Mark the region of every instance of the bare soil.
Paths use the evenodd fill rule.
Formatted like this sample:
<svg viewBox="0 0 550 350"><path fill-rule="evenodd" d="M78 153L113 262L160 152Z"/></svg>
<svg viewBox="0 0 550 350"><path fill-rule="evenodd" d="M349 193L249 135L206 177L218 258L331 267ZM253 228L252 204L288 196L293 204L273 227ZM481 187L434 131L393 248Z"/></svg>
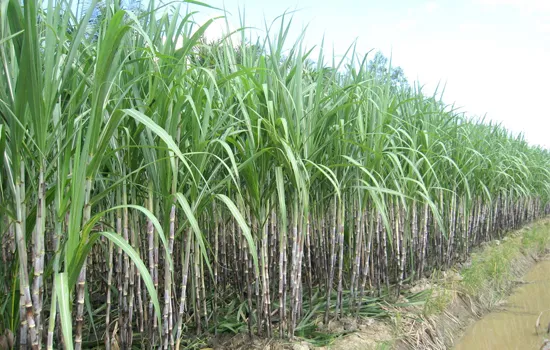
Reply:
<svg viewBox="0 0 550 350"><path fill-rule="evenodd" d="M394 339L394 336L392 326L385 322L370 319L364 321L364 324L359 325L357 331L340 338L333 344L319 349L344 350L351 350L376 349L379 343L390 342Z"/></svg>
<svg viewBox="0 0 550 350"><path fill-rule="evenodd" d="M247 335L241 334L219 338L212 348L205 348L201 350L215 349L226 350L306 350L314 349L321 350L364 350L375 349L381 343L394 341L394 332L392 327L388 322L372 319L357 320L354 318L346 317L339 320L331 320L326 327L320 326L320 331L332 334L336 334L341 333L346 334L336 340L334 344L321 347L316 347L309 343L304 341L291 342L278 339L267 339L255 337L251 338Z"/></svg>

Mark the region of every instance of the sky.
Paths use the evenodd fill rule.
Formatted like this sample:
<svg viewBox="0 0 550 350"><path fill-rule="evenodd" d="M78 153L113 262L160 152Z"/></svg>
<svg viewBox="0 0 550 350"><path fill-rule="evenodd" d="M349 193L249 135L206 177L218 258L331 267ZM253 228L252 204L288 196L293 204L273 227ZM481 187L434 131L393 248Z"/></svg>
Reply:
<svg viewBox="0 0 550 350"><path fill-rule="evenodd" d="M357 52L364 54L372 50L391 56L393 65L402 67L409 81L418 81L425 86L425 91L434 91L437 86L445 86L443 100L448 104L453 104L468 115L482 117L500 123L515 133L523 133L529 143L550 148L550 109L547 102L550 98L550 0L340 0L336 1L304 0L205 0L209 5L226 9L229 13L227 17L231 27L239 27L239 12L244 9L247 26L256 28L257 35L265 35L265 20L268 24L286 11L294 11L288 41L293 42L307 26L304 42L307 47L317 46L324 37L325 47L339 56L343 55L352 43L357 42ZM199 23L222 12L201 8L195 18ZM206 33L211 38L219 36L226 24L220 21Z"/></svg>

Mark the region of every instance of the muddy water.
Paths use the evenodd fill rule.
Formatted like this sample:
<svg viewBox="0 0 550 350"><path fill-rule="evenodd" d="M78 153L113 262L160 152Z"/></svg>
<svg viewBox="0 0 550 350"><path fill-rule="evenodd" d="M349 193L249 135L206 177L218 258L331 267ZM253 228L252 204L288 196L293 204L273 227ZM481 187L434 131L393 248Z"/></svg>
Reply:
<svg viewBox="0 0 550 350"><path fill-rule="evenodd" d="M485 350L496 349L500 350L531 349L539 349L545 337L550 338L546 331L550 317L550 311L544 313L541 318L539 336L535 332L536 321L541 311L550 309L550 261L542 261L535 265L524 278L524 281L532 283L519 286L508 299L504 311L493 312L487 315L467 329L466 333L454 349L459 350Z"/></svg>

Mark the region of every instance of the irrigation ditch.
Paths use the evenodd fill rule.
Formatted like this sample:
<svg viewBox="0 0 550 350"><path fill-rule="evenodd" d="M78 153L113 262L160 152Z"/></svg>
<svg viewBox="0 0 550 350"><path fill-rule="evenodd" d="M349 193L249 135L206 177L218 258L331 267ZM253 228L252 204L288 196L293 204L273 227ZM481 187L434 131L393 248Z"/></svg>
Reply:
<svg viewBox="0 0 550 350"><path fill-rule="evenodd" d="M511 292L525 284L524 277L533 266L548 258L548 250L550 246L550 219L544 219L511 233L502 239L490 242L481 247L466 264L458 265L448 273L446 277L435 282L432 297L429 298L421 318L415 318L414 314L409 315L409 321L401 324L398 340L395 344L395 349L449 349L459 343L466 329L488 313L506 309L508 298ZM529 328L535 333L535 318L527 320ZM544 340L543 335L541 331L539 347Z"/></svg>

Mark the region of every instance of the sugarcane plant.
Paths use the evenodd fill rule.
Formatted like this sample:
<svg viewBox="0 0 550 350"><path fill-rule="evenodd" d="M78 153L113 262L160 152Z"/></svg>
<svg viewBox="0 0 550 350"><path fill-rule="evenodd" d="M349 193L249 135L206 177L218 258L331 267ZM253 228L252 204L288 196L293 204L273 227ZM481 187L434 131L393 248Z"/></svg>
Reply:
<svg viewBox="0 0 550 350"><path fill-rule="evenodd" d="M194 9L207 4L190 1L158 7L152 0L145 9L129 10L116 1L92 2L85 8L63 0L34 1L0 0L0 245L0 334L15 334L15 348L151 347L178 348L192 346L195 337L240 331L263 336L292 338L315 319L325 322L344 315L369 316L379 295L399 295L406 284L465 259L473 248L550 213L550 153L497 125L475 119L444 103L440 94L426 95L419 86L394 77L391 65L377 56L374 64L351 45L344 58L326 57L321 43L313 49L305 47L302 34L293 44L287 38L292 21L286 13L267 26L265 36L253 37L245 25L214 42L203 35L215 18L199 26L193 19Z"/></svg>

